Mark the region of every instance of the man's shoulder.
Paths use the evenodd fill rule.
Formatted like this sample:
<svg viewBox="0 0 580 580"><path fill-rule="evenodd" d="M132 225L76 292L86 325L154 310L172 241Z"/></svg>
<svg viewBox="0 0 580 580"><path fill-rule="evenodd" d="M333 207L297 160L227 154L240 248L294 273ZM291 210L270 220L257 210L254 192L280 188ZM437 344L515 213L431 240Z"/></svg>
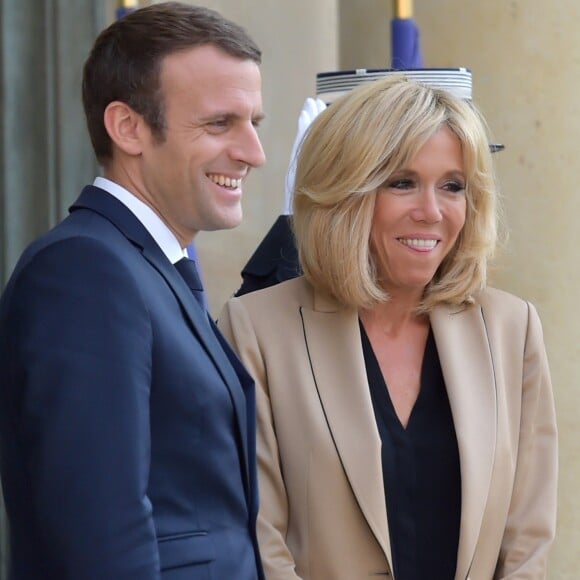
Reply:
<svg viewBox="0 0 580 580"><path fill-rule="evenodd" d="M29 261L39 254L47 252L58 254L65 254L78 248L78 251L84 251L90 254L94 251L101 252L110 252L117 253L120 245L128 244L127 240L110 222L94 212L86 213L79 213L75 212L64 219L59 223L29 244L22 254L21 261L25 263Z"/></svg>

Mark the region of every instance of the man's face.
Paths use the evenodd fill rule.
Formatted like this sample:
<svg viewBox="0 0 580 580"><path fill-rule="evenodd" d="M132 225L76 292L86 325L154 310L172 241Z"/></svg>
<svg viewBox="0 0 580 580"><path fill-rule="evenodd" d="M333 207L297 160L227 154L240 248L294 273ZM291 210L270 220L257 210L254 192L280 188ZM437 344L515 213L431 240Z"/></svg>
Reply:
<svg viewBox="0 0 580 580"><path fill-rule="evenodd" d="M140 185L135 193L154 209L173 232L183 246L189 244L197 232L233 228L242 221L242 184L250 169L262 165L266 159L255 128L262 118L261 78L258 65L250 60L240 60L209 44L169 55L161 62L160 83L165 121L164 139L160 140L145 126L146 135L139 161Z"/></svg>

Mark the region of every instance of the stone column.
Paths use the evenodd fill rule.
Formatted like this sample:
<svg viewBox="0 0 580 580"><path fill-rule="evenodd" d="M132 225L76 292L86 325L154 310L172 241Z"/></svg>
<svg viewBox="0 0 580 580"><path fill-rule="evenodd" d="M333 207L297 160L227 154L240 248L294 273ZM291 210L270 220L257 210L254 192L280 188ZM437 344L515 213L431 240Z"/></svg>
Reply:
<svg viewBox="0 0 580 580"><path fill-rule="evenodd" d="M86 182L92 180L97 170L85 127L80 94L81 67L96 34L104 22L104 9L100 0L3 0L0 4L0 84L1 88L0 113L0 287L3 287L21 252L28 243L66 214L68 206ZM4 513L0 509L0 579L6 575L6 522Z"/></svg>
<svg viewBox="0 0 580 580"><path fill-rule="evenodd" d="M85 127L80 95L81 67L96 33L103 21L101 3L97 0L54 1L20 0L3 0L1 17L0 71L3 95L0 111L0 174L1 192L0 217L0 273L4 284L22 250L28 242L51 226L66 213L69 203L78 195L80 187L95 174L96 168Z"/></svg>

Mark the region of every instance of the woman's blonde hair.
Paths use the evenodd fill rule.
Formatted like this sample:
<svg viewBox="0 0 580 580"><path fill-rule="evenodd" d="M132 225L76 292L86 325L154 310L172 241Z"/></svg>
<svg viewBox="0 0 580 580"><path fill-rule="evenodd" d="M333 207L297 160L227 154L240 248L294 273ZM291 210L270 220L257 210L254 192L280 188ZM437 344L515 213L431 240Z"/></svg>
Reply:
<svg viewBox="0 0 580 580"><path fill-rule="evenodd" d="M454 247L445 259L425 291L419 310L426 313L439 303L462 304L471 302L473 294L485 286L488 259L492 256L497 242L498 226L498 203L486 123L475 107L445 91L431 88L400 76L372 82L353 90L336 101L314 120L303 142L297 159L293 225L302 268L307 279L316 287L330 294L345 305L364 309L389 298L377 281L375 264L370 247L370 236L377 190L392 175L407 165L431 136L446 125L461 141L466 181L467 208L465 224Z"/></svg>

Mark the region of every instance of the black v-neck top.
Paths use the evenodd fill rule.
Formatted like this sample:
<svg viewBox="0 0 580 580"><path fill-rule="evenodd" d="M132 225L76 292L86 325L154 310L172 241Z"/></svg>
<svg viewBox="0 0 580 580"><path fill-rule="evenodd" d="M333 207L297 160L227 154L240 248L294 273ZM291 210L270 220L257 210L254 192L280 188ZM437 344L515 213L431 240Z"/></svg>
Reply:
<svg viewBox="0 0 580 580"><path fill-rule="evenodd" d="M378 362L362 324L360 324L366 369L375 416L382 443L382 467L395 580L424 580L430 578L441 580L453 580L456 568L461 506L461 482L458 446L447 392L433 335L429 332L422 365L420 392L405 429L397 416Z"/></svg>

